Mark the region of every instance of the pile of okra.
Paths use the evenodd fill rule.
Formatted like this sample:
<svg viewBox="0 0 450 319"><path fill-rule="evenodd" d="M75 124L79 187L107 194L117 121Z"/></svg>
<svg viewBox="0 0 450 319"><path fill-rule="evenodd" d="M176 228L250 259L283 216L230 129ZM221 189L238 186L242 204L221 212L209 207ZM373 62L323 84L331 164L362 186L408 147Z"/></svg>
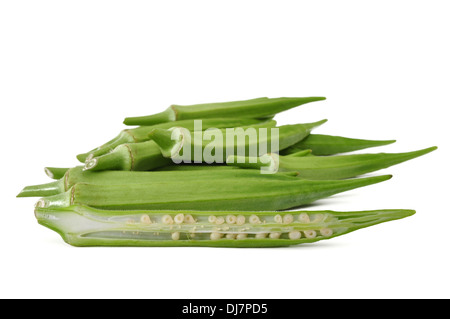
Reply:
<svg viewBox="0 0 450 319"><path fill-rule="evenodd" d="M322 97L283 98L258 98L249 100L191 105L172 105L162 112L153 115L125 118L124 124L129 126L108 142L88 152L77 155L80 165L70 168L46 167L45 172L53 181L43 184L24 187L17 197L39 197L35 207L35 213L38 223L59 233L66 243L76 246L200 246L223 247L277 247L307 243L333 238L363 228L413 215L416 211L407 209L392 209L359 211L303 210L302 206L339 193L389 180L391 175L363 175L407 161L433 151L436 147L401 153L373 153L355 152L392 143L396 140L371 140L313 133L314 129L327 121L323 120L312 123L278 125L275 119L277 114L307 103L326 100Z"/></svg>

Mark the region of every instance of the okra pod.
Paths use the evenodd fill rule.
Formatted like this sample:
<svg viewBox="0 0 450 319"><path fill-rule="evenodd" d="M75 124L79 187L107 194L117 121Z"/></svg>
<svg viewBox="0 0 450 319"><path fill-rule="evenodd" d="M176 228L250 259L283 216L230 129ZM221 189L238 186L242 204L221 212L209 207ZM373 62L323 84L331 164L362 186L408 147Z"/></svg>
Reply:
<svg viewBox="0 0 450 319"><path fill-rule="evenodd" d="M210 174L210 178L199 179L185 178L180 177L176 180L156 181L146 184L108 184L104 185L81 183L77 183L66 192L59 194L42 198L37 202L36 206L47 207L65 207L78 204L91 206L102 209L165 209L210 210L235 210L262 211L287 209L311 203L316 200L342 192L388 180L392 175L386 175L355 179L341 180L311 181L280 173L272 174L261 174L256 170L245 170L248 174L243 174L237 170L226 170Z"/></svg>
<svg viewBox="0 0 450 319"><path fill-rule="evenodd" d="M112 170L145 171L156 169L171 164L172 160L162 155L160 148L153 140L149 140L149 141L137 143L126 143L118 146L112 151L99 157L87 157L84 169L93 171ZM276 121L270 120L247 126L242 127L242 129L252 128L256 129L261 128L270 128L276 126ZM188 132L192 132L184 128L182 128Z"/></svg>
<svg viewBox="0 0 450 319"><path fill-rule="evenodd" d="M350 152L358 150L391 144L395 142L395 140L370 140L350 138L337 136L318 134L311 134L301 141L285 149L280 152L281 155L288 155L303 150L310 149L313 155L331 155Z"/></svg>
<svg viewBox="0 0 450 319"><path fill-rule="evenodd" d="M325 100L325 97L282 97L278 98L261 98L239 101L200 104L184 106L180 105L172 105L163 112L147 116L133 117L126 117L123 124L130 125L153 125L159 123L178 121L187 119L220 118L235 117L237 113L242 118L254 118L258 119L271 117L280 112L311 102Z"/></svg>
<svg viewBox="0 0 450 319"><path fill-rule="evenodd" d="M194 120L182 120L175 123L170 122L157 124L149 126L141 126L136 128L123 130L114 138L101 146L94 149L86 153L77 155L77 159L81 162L84 163L88 157L95 157L100 156L109 152L119 145L127 143L137 143L147 141L149 140L149 133L156 128L168 129L175 126L183 127L191 131L195 130L195 125ZM262 120L246 118L236 118L214 118L202 119L202 129L236 127L247 126L265 122L268 120Z"/></svg>
<svg viewBox="0 0 450 319"><path fill-rule="evenodd" d="M147 210L135 211L125 210L121 211L101 210L90 207L77 205L64 208L50 208L36 207L35 213L38 223L59 233L65 242L74 246L161 246L250 247L278 247L310 243L333 238L364 228L413 215L415 211L398 209L363 211L339 212L327 210L323 211L252 212L244 211L199 211Z"/></svg>
<svg viewBox="0 0 450 319"><path fill-rule="evenodd" d="M261 153L261 148L263 145L265 151L263 153L284 149L294 144L308 136L312 129L326 122L326 119L318 122L303 124L285 125L269 130L254 130L249 132L242 130L237 131L232 129L198 132L201 136L197 140L194 132L194 137L191 137L191 132L184 129L175 127L169 130L156 129L151 132L150 136L159 147L163 156L175 160L179 162L183 161L189 163L193 162L198 163L224 163L229 155L237 154L248 155L252 153L256 155ZM275 150L271 150L274 146L275 141ZM213 135L214 139L210 141ZM209 137L205 138L208 133Z"/></svg>
<svg viewBox="0 0 450 319"><path fill-rule="evenodd" d="M44 197L59 194L67 191L73 186L78 183L90 183L99 185L110 184L119 184L125 186L128 184L146 184L155 182L174 181L181 179L187 180L192 179L200 180L213 178L217 180L224 178L232 178L237 175L257 177L258 172L247 170L241 170L237 168L225 165L220 168L215 168L215 165L201 165L201 168L183 168L188 165L171 165L179 168L170 170L140 172L124 171L106 171L94 172L84 170L82 166L78 166L67 170L63 177L58 180L43 184L26 186L16 197ZM230 168L237 170L231 174Z"/></svg>
<svg viewBox="0 0 450 319"><path fill-rule="evenodd" d="M275 154L267 154L257 158L234 156L230 156L227 160L227 165L236 166L243 168L264 169L268 173L288 171L295 171L299 173L299 177L312 180L323 180L344 179L354 177L389 167L407 161L434 151L438 147L431 147L421 150L402 153L388 153L366 154L343 155L329 156L295 156L296 153L286 156Z"/></svg>

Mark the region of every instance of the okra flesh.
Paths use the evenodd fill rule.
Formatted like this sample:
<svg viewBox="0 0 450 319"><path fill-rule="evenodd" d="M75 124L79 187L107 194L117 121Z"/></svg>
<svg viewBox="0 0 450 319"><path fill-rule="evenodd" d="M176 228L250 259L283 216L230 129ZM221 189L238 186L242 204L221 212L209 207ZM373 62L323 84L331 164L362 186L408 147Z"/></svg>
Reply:
<svg viewBox="0 0 450 319"><path fill-rule="evenodd" d="M182 246L227 247L278 247L296 245L334 238L354 231L381 223L407 217L414 214L414 210L380 210L345 212L323 211L293 211L275 212L230 211L150 210L133 211L125 210L119 211L101 210L86 206L77 205L64 208L50 208L36 207L35 215L39 223L59 233L67 243L76 246Z"/></svg>
<svg viewBox="0 0 450 319"><path fill-rule="evenodd" d="M235 157L227 160L227 164L244 168L252 168L259 169L263 167L267 167L272 169L272 171L295 171L299 173L299 177L312 180L347 179L396 165L429 153L435 150L438 147L431 147L421 150L402 153L387 153L365 154L325 156L285 156L274 154L267 155L256 159L248 157Z"/></svg>
<svg viewBox="0 0 450 319"><path fill-rule="evenodd" d="M65 207L73 205L86 205L102 209L120 210L125 209L158 209L221 210L257 210L264 211L290 209L300 206L346 191L378 183L390 179L392 175L386 175L355 179L343 180L311 181L280 173L264 175L255 170L243 170L253 172L257 175L247 174L243 175L239 170L216 171L216 173L208 178L201 179L181 178L175 181L170 180L136 184L115 184L99 184L77 183L64 193L41 198L36 205L44 207Z"/></svg>
<svg viewBox="0 0 450 319"><path fill-rule="evenodd" d="M194 120L182 120L175 123L171 122L157 124L145 126L141 126L131 129L122 130L119 135L101 146L94 149L86 153L77 155L77 159L81 162L84 163L88 157L95 157L103 155L113 150L118 146L127 143L135 143L144 142L149 140L149 134L154 128L168 129L175 126L183 127L193 132L195 125ZM267 120L236 118L210 118L206 119L202 119L202 129L215 128L239 127L244 126L253 125L266 122Z"/></svg>
<svg viewBox="0 0 450 319"><path fill-rule="evenodd" d="M210 103L191 105L172 105L163 112L147 116L131 117L126 117L123 124L130 125L151 125L159 123L189 119L196 119L216 117L220 118L235 117L237 113L242 118L253 118L258 119L271 117L278 113L282 112L297 106L316 101L325 100L325 97L309 97L291 98L283 97L281 98L258 98L249 100L215 103Z"/></svg>
<svg viewBox="0 0 450 319"><path fill-rule="evenodd" d="M387 145L396 142L395 140L370 140L350 138L330 135L316 134L310 134L308 137L290 147L285 149L280 152L281 155L288 155L303 150L310 149L313 155L323 156L324 155L332 155L360 150L375 147Z"/></svg>

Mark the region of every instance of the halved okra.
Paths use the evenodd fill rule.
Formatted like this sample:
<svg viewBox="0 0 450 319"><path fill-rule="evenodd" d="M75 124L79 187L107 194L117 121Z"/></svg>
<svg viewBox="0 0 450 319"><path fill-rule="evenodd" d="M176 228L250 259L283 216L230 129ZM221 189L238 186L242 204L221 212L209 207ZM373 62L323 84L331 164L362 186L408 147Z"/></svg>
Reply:
<svg viewBox="0 0 450 319"><path fill-rule="evenodd" d="M261 174L256 170L241 170L247 173L243 174L237 170L224 170L216 172L205 178L182 178L181 172L172 172L180 175L178 179L142 183L114 184L110 183L102 184L77 183L64 193L41 198L36 205L43 207L65 207L78 204L91 206L96 208L120 210L127 209L180 209L203 210L245 210L250 211L257 210L264 211L288 209L307 204L319 199L324 198L342 192L388 180L392 175L377 176L365 178L342 180L312 181L281 173L271 174Z"/></svg>
<svg viewBox="0 0 450 319"><path fill-rule="evenodd" d="M77 205L63 208L50 208L36 207L35 216L40 224L53 230L60 234L66 243L76 246L199 246L222 247L278 247L310 243L332 238L381 223L411 216L416 211L399 209L345 212L325 211L252 212L244 211L197 211L149 210L135 211L125 210L119 211L101 210L86 206Z"/></svg>
<svg viewBox="0 0 450 319"><path fill-rule="evenodd" d="M294 171L299 173L299 177L312 180L319 180L342 179L354 177L364 174L382 169L407 161L434 151L438 147L432 147L420 150L402 153L388 153L366 154L343 155L329 156L304 156L305 151L284 156L273 153L264 155L260 157L254 157L230 156L227 160L228 165L244 168L259 169L264 169L268 173Z"/></svg>
<svg viewBox="0 0 450 319"><path fill-rule="evenodd" d="M123 124L130 125L152 125L160 123L184 120L188 119L221 118L236 117L237 114L240 118L253 118L258 119L271 117L280 112L311 102L325 100L325 97L290 97L270 98L265 97L248 100L227 102L199 104L193 105L172 105L164 111L156 114L146 116L134 117L126 117Z"/></svg>

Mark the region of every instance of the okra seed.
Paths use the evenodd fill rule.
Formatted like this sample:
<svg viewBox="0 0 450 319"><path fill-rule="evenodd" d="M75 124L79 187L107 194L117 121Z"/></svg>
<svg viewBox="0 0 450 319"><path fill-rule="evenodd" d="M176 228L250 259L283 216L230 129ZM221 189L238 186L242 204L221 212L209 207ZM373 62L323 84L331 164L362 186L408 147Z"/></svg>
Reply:
<svg viewBox="0 0 450 319"><path fill-rule="evenodd" d="M320 230L320 234L327 237L331 236L333 234L333 230L329 228L323 228Z"/></svg>
<svg viewBox="0 0 450 319"><path fill-rule="evenodd" d="M236 216L232 215L227 215L226 218L226 222L229 224L235 224L237 219Z"/></svg>
<svg viewBox="0 0 450 319"><path fill-rule="evenodd" d="M281 224L283 221L283 219L281 215L279 214L278 214L274 216L274 220L276 224L277 223Z"/></svg>
<svg viewBox="0 0 450 319"><path fill-rule="evenodd" d="M249 222L252 224L257 224L261 223L261 222L258 216L256 215L251 215L249 218Z"/></svg>
<svg viewBox="0 0 450 319"><path fill-rule="evenodd" d="M299 231L290 231L288 235L291 240L296 240L301 238L301 232Z"/></svg>
<svg viewBox="0 0 450 319"><path fill-rule="evenodd" d="M227 233L225 237L228 239L235 239L237 235L236 234L228 233Z"/></svg>
<svg viewBox="0 0 450 319"><path fill-rule="evenodd" d="M212 215L211 214L208 218L208 221L211 223L215 223L217 218L216 216Z"/></svg>
<svg viewBox="0 0 450 319"><path fill-rule="evenodd" d="M146 224L151 224L151 220L149 216L145 214L143 214L140 219L141 223Z"/></svg>
<svg viewBox="0 0 450 319"><path fill-rule="evenodd" d="M286 224L292 223L294 219L293 215L289 214L286 214L283 218L283 223Z"/></svg>
<svg viewBox="0 0 450 319"><path fill-rule="evenodd" d="M316 231L312 230L306 230L305 232L304 230L305 237L310 238L315 238L316 236Z"/></svg>
<svg viewBox="0 0 450 319"><path fill-rule="evenodd" d="M174 218L174 222L177 224L181 224L184 220L184 214L180 213L181 214L177 214Z"/></svg>
<svg viewBox="0 0 450 319"><path fill-rule="evenodd" d="M281 235L281 233L279 232L274 232L270 233L269 237L272 239L279 239Z"/></svg>
<svg viewBox="0 0 450 319"><path fill-rule="evenodd" d="M308 214L306 213L301 213L299 216L299 221L302 223L308 223L310 222L310 218Z"/></svg>
<svg viewBox="0 0 450 319"><path fill-rule="evenodd" d="M241 240L246 238L247 236L247 234L245 233L239 233L238 235L237 233L236 239Z"/></svg>
<svg viewBox="0 0 450 319"><path fill-rule="evenodd" d="M179 240L180 238L180 233L178 232L173 232L171 236L173 240Z"/></svg>
<svg viewBox="0 0 450 319"><path fill-rule="evenodd" d="M169 215L166 215L162 216L162 223L165 224L173 224L173 220L171 216Z"/></svg>
<svg viewBox="0 0 450 319"><path fill-rule="evenodd" d="M217 232L212 232L210 236L211 240L217 240L221 238L222 236L222 234Z"/></svg>
<svg viewBox="0 0 450 319"><path fill-rule="evenodd" d="M268 233L257 233L255 236L255 238L260 239L266 238L267 234Z"/></svg>
<svg viewBox="0 0 450 319"><path fill-rule="evenodd" d="M192 224L195 223L195 220L191 214L186 214L184 217L184 222L188 224Z"/></svg>
<svg viewBox="0 0 450 319"><path fill-rule="evenodd" d="M245 222L245 216L241 215L238 215L236 220L236 224L239 225L243 225Z"/></svg>
<svg viewBox="0 0 450 319"><path fill-rule="evenodd" d="M220 225L224 223L225 221L224 217L221 216L217 217L217 218L215 222L217 225Z"/></svg>

